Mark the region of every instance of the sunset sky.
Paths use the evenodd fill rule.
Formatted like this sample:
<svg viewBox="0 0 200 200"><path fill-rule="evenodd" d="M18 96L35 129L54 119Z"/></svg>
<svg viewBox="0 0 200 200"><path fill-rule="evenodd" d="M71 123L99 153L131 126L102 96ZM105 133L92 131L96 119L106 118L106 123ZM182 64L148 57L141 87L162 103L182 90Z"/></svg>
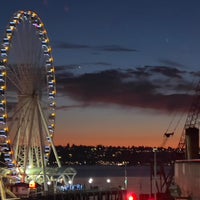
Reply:
<svg viewBox="0 0 200 200"><path fill-rule="evenodd" d="M2 0L0 7L0 35L3 39L5 28L15 12L19 10L31 10L36 12L44 23L50 39L55 62L57 86L57 109L55 145L77 144L87 145L140 146L161 146L164 133L175 131L174 137L170 138L166 146L177 147L185 121L188 108L191 102L191 96L195 83L199 80L200 52L200 1L196 0L75 0Z"/></svg>

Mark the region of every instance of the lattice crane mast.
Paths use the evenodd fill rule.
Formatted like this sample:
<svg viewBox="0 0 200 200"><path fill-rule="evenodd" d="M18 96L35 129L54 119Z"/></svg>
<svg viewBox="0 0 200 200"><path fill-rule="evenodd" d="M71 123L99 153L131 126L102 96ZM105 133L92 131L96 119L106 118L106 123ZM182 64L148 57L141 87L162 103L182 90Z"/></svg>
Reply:
<svg viewBox="0 0 200 200"><path fill-rule="evenodd" d="M195 93L193 98L192 103L189 109L183 131L182 132L179 143L177 148L182 151L186 148L185 134L185 130L189 128L199 128L200 118L199 120L200 110L200 81L199 81L196 88Z"/></svg>

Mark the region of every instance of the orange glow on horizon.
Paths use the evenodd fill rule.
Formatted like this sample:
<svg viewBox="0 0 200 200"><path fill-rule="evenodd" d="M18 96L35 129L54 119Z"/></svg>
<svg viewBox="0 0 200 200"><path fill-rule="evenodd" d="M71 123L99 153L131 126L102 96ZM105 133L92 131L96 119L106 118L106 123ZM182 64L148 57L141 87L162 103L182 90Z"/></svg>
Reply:
<svg viewBox="0 0 200 200"><path fill-rule="evenodd" d="M128 147L135 146L160 147L163 143L163 137L166 132L173 132L173 126L171 129L167 128L171 120L172 116L167 113L158 113L158 112L133 108L127 109L119 107L106 106L104 107L96 107L78 108L66 110L58 110L56 116L56 124L55 128L54 141L55 145L60 145L64 146L68 144L83 145L90 145L94 146L98 145L111 146L123 146ZM164 147L166 148L170 147L175 148L178 146L179 141L183 128L183 122L177 129L172 137L168 138Z"/></svg>
<svg viewBox="0 0 200 200"><path fill-rule="evenodd" d="M130 138L116 138L114 139L110 137L104 138L97 136L98 137L93 136L90 138L82 137L77 138L73 136L74 134L70 135L72 136L67 137L67 135L63 136L59 136L61 135L58 133L54 135L54 142L56 146L61 145L61 146L65 146L68 144L72 145L73 144L77 145L94 146L100 145L107 146L119 146L130 147L134 146L137 147L141 146L150 147L161 147L162 141L162 135L159 139L155 138L150 139L146 140L147 139L143 138L134 139L134 137ZM169 142L167 142L165 146L162 146L166 148L170 147L175 148L179 145L178 144L177 141L172 139L171 141L169 138Z"/></svg>

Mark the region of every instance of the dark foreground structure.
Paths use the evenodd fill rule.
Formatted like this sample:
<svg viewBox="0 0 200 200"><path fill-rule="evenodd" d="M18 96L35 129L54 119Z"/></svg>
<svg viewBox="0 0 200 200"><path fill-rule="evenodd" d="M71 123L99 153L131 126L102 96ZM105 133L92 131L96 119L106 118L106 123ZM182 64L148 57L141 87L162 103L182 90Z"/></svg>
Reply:
<svg viewBox="0 0 200 200"><path fill-rule="evenodd" d="M36 200L34 199L41 200L126 200L127 198L127 191L125 190L115 189L111 189L109 190L92 190L74 191L70 191L62 193L52 194L48 194L44 196L34 196L24 199L31 200Z"/></svg>

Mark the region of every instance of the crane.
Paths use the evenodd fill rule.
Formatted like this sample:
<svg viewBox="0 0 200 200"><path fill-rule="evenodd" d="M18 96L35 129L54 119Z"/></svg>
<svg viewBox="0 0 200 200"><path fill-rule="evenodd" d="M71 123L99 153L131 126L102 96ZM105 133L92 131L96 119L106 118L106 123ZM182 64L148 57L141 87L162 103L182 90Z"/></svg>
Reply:
<svg viewBox="0 0 200 200"><path fill-rule="evenodd" d="M163 136L163 140L160 146L161 147L163 147L164 148L169 138L173 136L176 131L177 128L180 122L182 117L177 121L175 126L173 130L171 132L170 130L171 128L169 127L171 127L175 117L175 114L174 117L169 124L169 125Z"/></svg>
<svg viewBox="0 0 200 200"><path fill-rule="evenodd" d="M196 87L194 96L188 112L185 124L180 138L177 149L181 151L185 151L183 150L186 149L185 132L186 129L191 128L199 128L199 124L200 106L200 81L199 81Z"/></svg>
<svg viewBox="0 0 200 200"><path fill-rule="evenodd" d="M161 146L161 147L165 147L165 145L167 141L169 138L170 137L174 135L174 132L165 132L163 136L163 140Z"/></svg>

